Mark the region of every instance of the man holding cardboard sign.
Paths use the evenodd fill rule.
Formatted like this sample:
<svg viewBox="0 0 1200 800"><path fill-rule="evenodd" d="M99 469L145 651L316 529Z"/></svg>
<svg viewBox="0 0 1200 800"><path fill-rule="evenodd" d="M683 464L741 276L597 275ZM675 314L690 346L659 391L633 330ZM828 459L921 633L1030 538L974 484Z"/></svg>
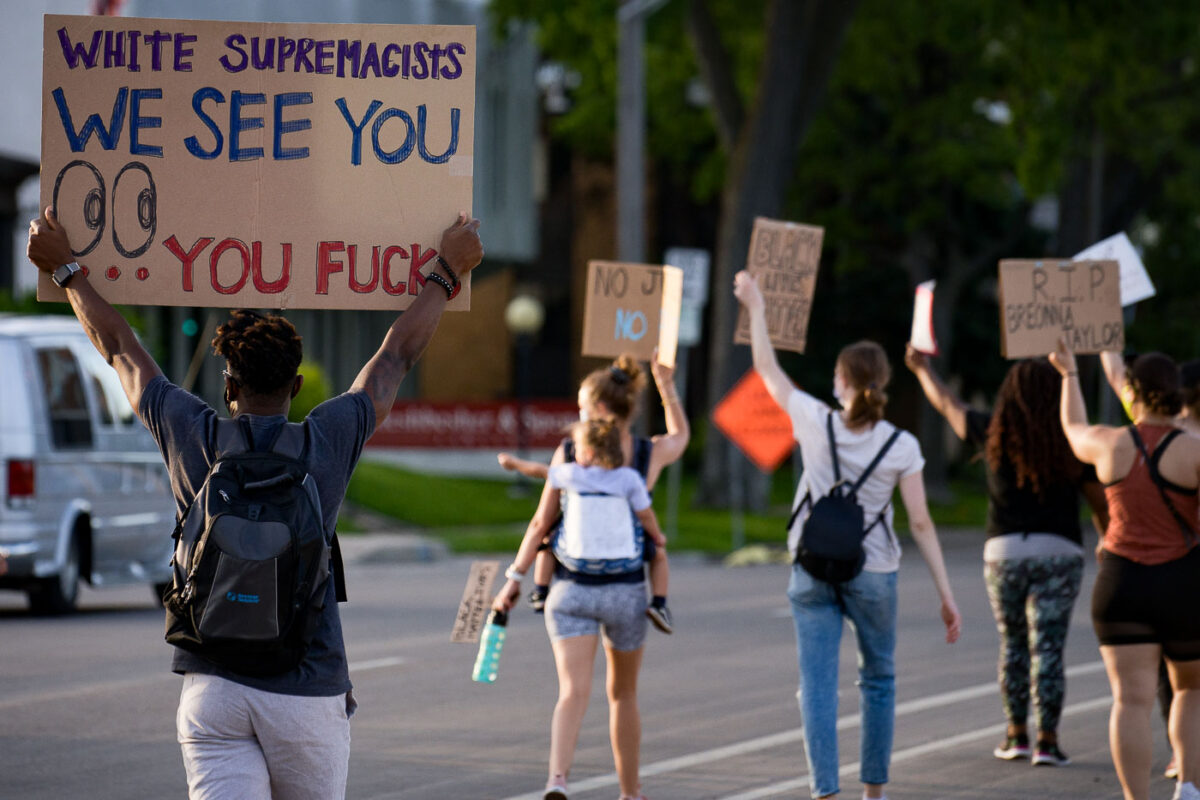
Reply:
<svg viewBox="0 0 1200 800"><path fill-rule="evenodd" d="M97 292L84 268L76 262L68 238L51 208L30 225L27 255L62 290L99 353L116 369L128 399L157 442L167 464L180 518L207 512L192 504L226 455L267 450L286 435L303 441L295 460L314 483L326 540L331 538L348 481L366 440L389 413L401 381L429 343L455 286L481 261L483 250L477 231L480 222L463 215L442 234L437 262L423 291L393 324L376 354L362 369L349 391L316 407L301 425L287 425L286 414L303 378L296 373L301 359L300 337L285 318L239 310L217 330L213 351L226 359L225 403L236 424L220 419L212 407L168 381L122 316ZM311 615L295 666L279 672L233 667L181 646L175 652L172 670L185 676L176 723L192 798L344 798L349 756L349 716L355 711L337 602L340 586L336 567L325 585L323 604ZM224 596L231 602L257 606L260 594L222 589L208 594L208 610ZM215 525L205 528L202 550L212 546ZM231 428L242 437L242 448L229 448Z"/></svg>

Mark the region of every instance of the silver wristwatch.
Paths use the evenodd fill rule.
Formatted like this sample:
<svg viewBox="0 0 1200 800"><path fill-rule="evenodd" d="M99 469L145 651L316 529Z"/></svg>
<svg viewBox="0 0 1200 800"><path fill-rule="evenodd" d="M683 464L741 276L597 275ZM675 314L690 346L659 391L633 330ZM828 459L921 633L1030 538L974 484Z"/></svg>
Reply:
<svg viewBox="0 0 1200 800"><path fill-rule="evenodd" d="M54 270L51 276L52 281L60 288L64 288L76 274L83 270L77 262L71 262L60 266Z"/></svg>

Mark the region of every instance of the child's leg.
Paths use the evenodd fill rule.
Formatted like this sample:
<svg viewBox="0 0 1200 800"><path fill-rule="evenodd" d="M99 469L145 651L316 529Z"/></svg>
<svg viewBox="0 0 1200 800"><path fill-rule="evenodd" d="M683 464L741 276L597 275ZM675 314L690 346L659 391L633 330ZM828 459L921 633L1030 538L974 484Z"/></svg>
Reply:
<svg viewBox="0 0 1200 800"><path fill-rule="evenodd" d="M652 596L665 598L668 594L669 578L669 567L665 547L657 547L649 566L649 572Z"/></svg>
<svg viewBox="0 0 1200 800"><path fill-rule="evenodd" d="M534 569L534 579L535 587L540 589L549 586L553 577L554 571L554 559L552 553L547 549L538 551L536 558Z"/></svg>

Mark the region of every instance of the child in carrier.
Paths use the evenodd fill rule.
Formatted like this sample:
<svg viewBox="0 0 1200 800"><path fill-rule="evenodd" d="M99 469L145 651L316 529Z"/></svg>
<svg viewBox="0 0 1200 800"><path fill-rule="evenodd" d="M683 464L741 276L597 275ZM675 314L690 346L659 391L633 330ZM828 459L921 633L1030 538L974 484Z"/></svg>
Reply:
<svg viewBox="0 0 1200 800"><path fill-rule="evenodd" d="M660 631L671 634L673 627L667 601L669 578L665 538L658 525L644 481L644 473L632 467L624 467L619 428L611 418L577 422L571 428L571 438L566 447L567 462L553 466L500 454L500 465L532 478L548 479L551 486L563 492L565 513L559 530L539 548L534 570L535 588L530 595L530 603L537 612L543 612L558 554L569 570L582 537L621 531L624 527L610 515L631 510L648 537L644 544L644 561L648 563L652 598L645 614ZM622 542L609 539L601 548L613 556L621 555ZM597 498L620 498L626 502L619 504ZM570 503L574 496L580 507L571 510ZM643 464L647 459L635 455L635 464ZM620 559L614 558L608 562L618 565Z"/></svg>

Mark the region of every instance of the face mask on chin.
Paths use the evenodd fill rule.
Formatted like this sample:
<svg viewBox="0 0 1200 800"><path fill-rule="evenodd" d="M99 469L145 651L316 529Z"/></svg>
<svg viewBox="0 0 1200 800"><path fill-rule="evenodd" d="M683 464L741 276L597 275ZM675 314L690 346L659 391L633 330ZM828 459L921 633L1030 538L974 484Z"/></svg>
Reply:
<svg viewBox="0 0 1200 800"><path fill-rule="evenodd" d="M589 421L589 416L588 412L586 408L580 407L579 418L581 422L585 422Z"/></svg>

